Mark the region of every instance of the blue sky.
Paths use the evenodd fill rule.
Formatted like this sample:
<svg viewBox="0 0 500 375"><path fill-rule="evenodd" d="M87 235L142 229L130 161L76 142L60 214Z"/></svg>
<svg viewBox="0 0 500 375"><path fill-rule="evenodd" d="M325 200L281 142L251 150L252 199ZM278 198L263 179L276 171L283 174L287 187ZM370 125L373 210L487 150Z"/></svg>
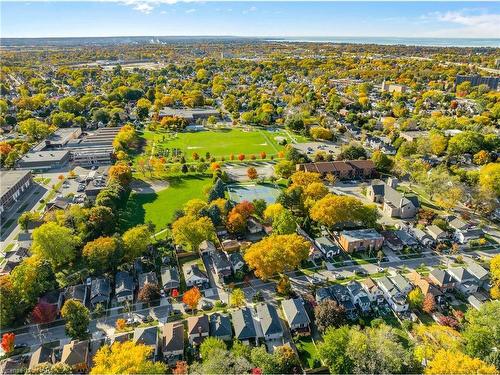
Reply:
<svg viewBox="0 0 500 375"><path fill-rule="evenodd" d="M284 1L270 2L256 1L252 2L234 1L219 2L209 1L141 0L60 1L1 1L1 24L0 29L2 37L73 37L78 36L209 35L262 36L367 36L493 38L500 38L500 2L463 1L459 2L398 2L394 1L378 2L353 1L349 2L297 2Z"/></svg>

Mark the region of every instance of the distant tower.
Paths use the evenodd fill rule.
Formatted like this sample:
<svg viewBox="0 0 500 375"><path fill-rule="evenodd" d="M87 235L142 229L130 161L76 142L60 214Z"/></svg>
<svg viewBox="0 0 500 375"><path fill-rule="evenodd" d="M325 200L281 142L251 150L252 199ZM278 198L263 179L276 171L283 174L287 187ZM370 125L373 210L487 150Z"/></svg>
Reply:
<svg viewBox="0 0 500 375"><path fill-rule="evenodd" d="M389 85L387 84L385 78L384 80L381 87L381 91L383 92L388 91L388 89Z"/></svg>

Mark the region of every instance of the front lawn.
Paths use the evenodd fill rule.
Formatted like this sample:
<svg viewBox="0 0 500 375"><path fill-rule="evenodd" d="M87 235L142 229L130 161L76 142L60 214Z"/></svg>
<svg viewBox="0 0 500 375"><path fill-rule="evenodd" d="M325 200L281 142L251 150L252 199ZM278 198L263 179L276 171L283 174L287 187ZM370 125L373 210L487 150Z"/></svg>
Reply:
<svg viewBox="0 0 500 375"><path fill-rule="evenodd" d="M320 367L321 363L319 355L315 345L311 337L302 337L295 339L295 345L296 345L300 360L304 368L311 368L309 369Z"/></svg>
<svg viewBox="0 0 500 375"><path fill-rule="evenodd" d="M126 207L122 213L121 224L121 230L124 231L130 227L150 221L156 226L156 230L159 231L172 221L174 212L182 207L188 201L195 198L204 199L204 187L210 184L211 180L209 177L191 176L187 176L182 178L173 178L169 179L169 187L156 193L139 194L135 193L131 194Z"/></svg>

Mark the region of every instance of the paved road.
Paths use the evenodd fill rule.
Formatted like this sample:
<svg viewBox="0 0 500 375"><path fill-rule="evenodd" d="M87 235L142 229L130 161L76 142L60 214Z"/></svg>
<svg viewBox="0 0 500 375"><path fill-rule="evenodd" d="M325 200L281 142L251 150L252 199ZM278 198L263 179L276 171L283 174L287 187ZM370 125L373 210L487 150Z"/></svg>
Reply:
<svg viewBox="0 0 500 375"><path fill-rule="evenodd" d="M353 276L353 271L362 270L370 274L378 273L378 266L374 264L363 264L336 268L332 271L320 270L313 275L298 275L294 272L289 273L292 289L302 293L308 292L311 286L321 280L334 279L336 274L341 274L345 277ZM41 344L60 340L63 344L69 341L62 325L41 330L34 324L27 333L16 334L16 344L27 344L34 349ZM451 256L426 253L422 258L383 263L383 269L395 270L404 268L414 269L423 264L430 267L442 264L451 264L453 260ZM105 335L113 336L116 319L130 317L129 313L121 313L92 320L89 327L95 340ZM242 288L249 303L252 302L252 296L260 290L265 301L275 301L275 283L258 280L251 280L251 286ZM140 309L133 312L143 315L148 315L158 320L162 323L166 322L170 307L166 305L156 307ZM468 263L473 261L470 256L474 254L479 256L490 257L500 253L500 245L491 250L479 250L463 254L464 260ZM172 308L182 310L181 304L176 303Z"/></svg>

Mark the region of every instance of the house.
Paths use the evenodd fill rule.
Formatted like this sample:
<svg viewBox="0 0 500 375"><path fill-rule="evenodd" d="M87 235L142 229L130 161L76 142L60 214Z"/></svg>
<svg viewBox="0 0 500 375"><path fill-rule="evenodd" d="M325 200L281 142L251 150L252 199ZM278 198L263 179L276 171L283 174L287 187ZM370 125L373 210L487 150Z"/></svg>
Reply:
<svg viewBox="0 0 500 375"><path fill-rule="evenodd" d="M240 341L248 343L249 341L254 343L257 338L257 333L256 331L254 319L250 308L244 306L244 308L231 312L231 318L234 329L235 334L234 338Z"/></svg>
<svg viewBox="0 0 500 375"><path fill-rule="evenodd" d="M311 322L304 305L305 303L302 298L296 298L294 299L287 299L282 301L281 305L286 321L287 321L291 331L297 333L310 333L310 328L309 326Z"/></svg>
<svg viewBox="0 0 500 375"><path fill-rule="evenodd" d="M262 330L263 337L267 340L274 340L279 339L283 337L283 329L276 308L272 305L268 303L263 303L256 306L256 314Z"/></svg>
<svg viewBox="0 0 500 375"><path fill-rule="evenodd" d="M116 273L115 280L115 297L117 302L121 303L127 301L133 302L134 292L134 282L132 276L126 272L121 271Z"/></svg>
<svg viewBox="0 0 500 375"><path fill-rule="evenodd" d="M484 232L482 229L478 228L473 228L475 229L468 229L461 231L457 230L454 234L454 239L461 244L466 244L468 243L472 240L476 240L481 238L484 237Z"/></svg>
<svg viewBox="0 0 500 375"><path fill-rule="evenodd" d="M353 303L358 306L363 313L369 312L371 308L371 302L366 291L363 288L359 282L355 281L351 281L346 287Z"/></svg>
<svg viewBox="0 0 500 375"><path fill-rule="evenodd" d="M480 300L474 295L469 295L467 298L468 303L477 310L481 310L480 309L483 304L484 303Z"/></svg>
<svg viewBox="0 0 500 375"><path fill-rule="evenodd" d="M117 342L118 342L122 343L130 340L131 338L131 332L116 332L115 330L115 332L112 339L112 343Z"/></svg>
<svg viewBox="0 0 500 375"><path fill-rule="evenodd" d="M470 225L467 223L463 221L458 218L453 218L455 219L450 220L448 224L449 224L450 228L451 228L456 231L465 231L470 228Z"/></svg>
<svg viewBox="0 0 500 375"><path fill-rule="evenodd" d="M256 234L262 232L263 228L262 224L255 219L254 217L250 216L247 220L247 228L250 234Z"/></svg>
<svg viewBox="0 0 500 375"><path fill-rule="evenodd" d="M187 287L197 286L201 286L209 283L209 278L204 272L200 270L198 264L190 264L188 265L184 265L183 268L184 276L186 283Z"/></svg>
<svg viewBox="0 0 500 375"><path fill-rule="evenodd" d="M363 280L362 280L360 284L367 294L368 297L372 303L376 303L378 304L383 302L384 300L384 293L378 286L371 278L367 278Z"/></svg>
<svg viewBox="0 0 500 375"><path fill-rule="evenodd" d="M395 189L395 186L391 186L379 180L373 182L373 184L367 188L367 196L372 202L381 203L383 204L383 212L389 216L404 219L414 218L417 213L419 206L419 202L417 196L406 196Z"/></svg>
<svg viewBox="0 0 500 375"><path fill-rule="evenodd" d="M232 266L227 256L224 252L220 251L211 252L211 256L214 269L220 280L222 280L226 277L230 276L232 271Z"/></svg>
<svg viewBox="0 0 500 375"><path fill-rule="evenodd" d="M443 293L453 289L456 284L455 280L449 272L445 270L442 270L438 268L434 268L429 274L429 281L439 288Z"/></svg>
<svg viewBox="0 0 500 375"><path fill-rule="evenodd" d="M199 345L205 338L209 336L209 320L206 314L201 316L192 316L187 319L188 331L188 338L191 345Z"/></svg>
<svg viewBox="0 0 500 375"><path fill-rule="evenodd" d="M402 241L396 236L395 231L389 230L385 230L387 231L382 231L381 233L384 238L385 243L391 250L396 251L400 251L403 249L404 245Z"/></svg>
<svg viewBox="0 0 500 375"><path fill-rule="evenodd" d="M402 294L406 295L413 289L412 286L405 277L398 273L391 277L390 278L392 282Z"/></svg>
<svg viewBox="0 0 500 375"><path fill-rule="evenodd" d="M97 304L101 304L105 307L107 307L110 300L111 290L110 281L106 278L101 277L93 279L91 282L90 295L90 303L94 308Z"/></svg>
<svg viewBox="0 0 500 375"><path fill-rule="evenodd" d="M334 256L339 254L341 250L340 249L337 245L332 242L328 237L323 236L315 239L314 242L321 252L326 258L331 258Z"/></svg>
<svg viewBox="0 0 500 375"><path fill-rule="evenodd" d="M184 326L182 322L178 321L177 322L165 323L162 330L162 348L163 358L170 366L174 366L176 362L183 359L184 353Z"/></svg>
<svg viewBox="0 0 500 375"><path fill-rule="evenodd" d="M420 229L416 228L412 229L413 234L420 244L421 244L426 247L429 247L433 246L435 242L433 238L428 234Z"/></svg>
<svg viewBox="0 0 500 375"><path fill-rule="evenodd" d="M437 242L439 242L445 240L447 237L447 233L439 228L438 226L434 225L430 225L426 227L426 229L427 233Z"/></svg>
<svg viewBox="0 0 500 375"><path fill-rule="evenodd" d="M369 179L376 175L376 169L372 160L345 160L345 161L317 162L313 163L297 164L295 169L298 171L304 171L318 173L323 177L325 177L330 174L341 180L362 179Z"/></svg>
<svg viewBox="0 0 500 375"><path fill-rule="evenodd" d="M81 373L85 373L88 371L90 363L89 348L89 340L79 341L74 340L69 343L63 346L60 362L65 364L71 366L75 372Z"/></svg>
<svg viewBox="0 0 500 375"><path fill-rule="evenodd" d="M229 254L229 260L231 264L231 267L234 273L235 273L240 270L245 266L245 262L243 257L241 253L239 252L234 252Z"/></svg>
<svg viewBox="0 0 500 375"><path fill-rule="evenodd" d="M81 284L79 285L71 286L67 287L64 293L64 300L66 301L70 299L73 299L81 302L85 307L87 303L87 289L88 291L87 285Z"/></svg>
<svg viewBox="0 0 500 375"><path fill-rule="evenodd" d="M240 244L238 240L232 239L227 239L223 241L222 242L222 247L224 252L229 253L240 250Z"/></svg>
<svg viewBox="0 0 500 375"><path fill-rule="evenodd" d="M213 242L208 240L204 240L199 246L198 248L201 255L205 254L209 254L216 251L216 248Z"/></svg>
<svg viewBox="0 0 500 375"><path fill-rule="evenodd" d="M230 319L228 315L217 313L213 313L215 314L210 315L209 322L209 326L210 336L216 337L224 341L232 341L232 328Z"/></svg>
<svg viewBox="0 0 500 375"><path fill-rule="evenodd" d="M139 327L135 328L133 336L133 342L136 344L143 344L148 347L152 348L152 356L153 358L157 357L159 344L158 339L158 326L150 326L148 327Z"/></svg>
<svg viewBox="0 0 500 375"><path fill-rule="evenodd" d="M414 286L419 288L424 296L431 294L435 298L442 296L442 292L437 286L430 282L430 279L427 277L422 277L417 271L413 271L407 275L409 280Z"/></svg>
<svg viewBox="0 0 500 375"><path fill-rule="evenodd" d="M174 289L179 289L180 287L180 281L179 274L177 268L173 267L162 267L161 270L161 277L162 287L165 292L168 292Z"/></svg>
<svg viewBox="0 0 500 375"><path fill-rule="evenodd" d="M479 280L475 276L468 272L465 268L459 267L452 267L448 268L448 272L453 278L456 282L456 288L464 294L469 295L477 292L479 285Z"/></svg>
<svg viewBox="0 0 500 375"><path fill-rule="evenodd" d="M47 313L55 319L59 313L62 306L64 297L63 293L59 290L55 290L47 292L38 299L38 303L45 305Z"/></svg>
<svg viewBox="0 0 500 375"><path fill-rule="evenodd" d="M356 230L350 230L342 231L339 239L339 243L344 250L349 253L352 253L356 251L376 251L380 249L384 241L384 237L377 232L376 230L372 229L360 229Z"/></svg>
<svg viewBox="0 0 500 375"><path fill-rule="evenodd" d="M24 194L33 183L33 174L29 171L9 170L7 171L0 171L0 179L2 183L0 187L0 215L8 211L13 208L15 204Z"/></svg>
<svg viewBox="0 0 500 375"><path fill-rule="evenodd" d="M402 293L399 290L392 282L388 277L384 276L378 279L377 278L377 283L381 290L383 291L385 300L395 312L403 312L408 310L408 304L406 301L406 296Z"/></svg>
<svg viewBox="0 0 500 375"><path fill-rule="evenodd" d="M467 267L467 271L477 279L479 287L483 286L486 281L488 280L489 276L489 272L484 268L478 264L473 262L469 263Z"/></svg>
<svg viewBox="0 0 500 375"><path fill-rule="evenodd" d="M47 346L41 345L43 346L38 347L38 349L34 351L30 358L30 363L29 361L28 369L31 370L35 367L42 363L53 363L55 358L54 359L54 354L53 349Z"/></svg>
<svg viewBox="0 0 500 375"><path fill-rule="evenodd" d="M139 274L138 278L139 290L143 289L146 284L149 284L158 285L158 280L155 272L151 271L152 272L143 273Z"/></svg>
<svg viewBox="0 0 500 375"><path fill-rule="evenodd" d="M331 295L339 304L343 306L346 312L347 319L357 319L357 311L354 305L348 290L345 285L338 284L334 284L328 288Z"/></svg>
<svg viewBox="0 0 500 375"><path fill-rule="evenodd" d="M411 247L417 246L418 245L418 241L414 238L407 232L403 230L395 230L394 233L398 239L402 242L404 246Z"/></svg>

